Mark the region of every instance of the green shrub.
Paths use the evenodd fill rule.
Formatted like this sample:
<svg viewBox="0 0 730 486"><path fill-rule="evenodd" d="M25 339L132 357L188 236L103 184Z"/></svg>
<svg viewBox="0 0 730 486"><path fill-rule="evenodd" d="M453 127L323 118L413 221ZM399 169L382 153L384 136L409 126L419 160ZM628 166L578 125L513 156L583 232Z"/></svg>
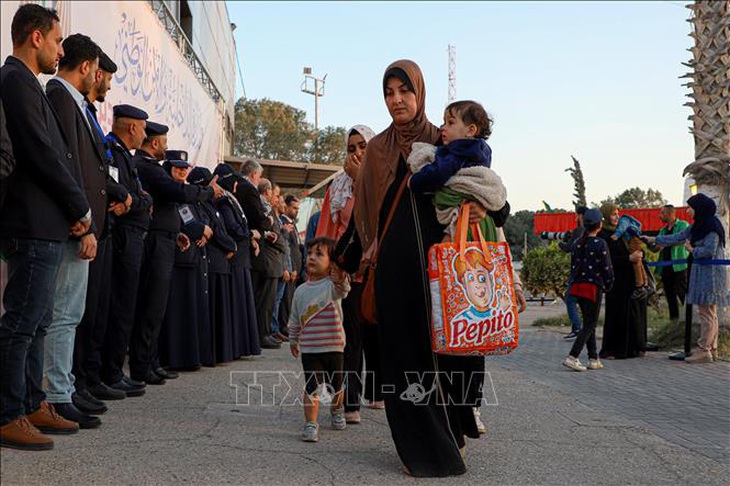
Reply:
<svg viewBox="0 0 730 486"><path fill-rule="evenodd" d="M566 285L570 272L570 255L561 250L553 241L550 245L530 250L524 259L521 274L522 281L527 291L534 295L551 295L563 299Z"/></svg>
<svg viewBox="0 0 730 486"><path fill-rule="evenodd" d="M540 318L534 321L532 325L538 327L570 327L571 325L570 321L567 314L562 314L564 315L559 316Z"/></svg>

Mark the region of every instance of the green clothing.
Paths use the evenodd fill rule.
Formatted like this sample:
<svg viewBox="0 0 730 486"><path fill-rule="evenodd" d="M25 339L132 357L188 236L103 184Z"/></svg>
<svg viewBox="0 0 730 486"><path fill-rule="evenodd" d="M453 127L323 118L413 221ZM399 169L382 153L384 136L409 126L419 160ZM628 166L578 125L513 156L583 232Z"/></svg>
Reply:
<svg viewBox="0 0 730 486"><path fill-rule="evenodd" d="M460 206L464 200L474 201L478 200L473 196L455 191L447 187L442 188L434 194L434 203L437 209L441 210ZM496 227L491 216L487 215L479 223L484 239L489 242L493 242L497 241ZM475 238L469 228L468 240L472 242Z"/></svg>
<svg viewBox="0 0 730 486"><path fill-rule="evenodd" d="M671 234L678 234L690 226L690 224L678 218L675 222L671 232L667 232L667 226L665 226L659 231L658 235L661 236ZM686 260L689 253L684 245L680 245L671 247L671 260ZM687 269L687 263L682 263L680 264L673 264L672 267L674 272L679 272Z"/></svg>

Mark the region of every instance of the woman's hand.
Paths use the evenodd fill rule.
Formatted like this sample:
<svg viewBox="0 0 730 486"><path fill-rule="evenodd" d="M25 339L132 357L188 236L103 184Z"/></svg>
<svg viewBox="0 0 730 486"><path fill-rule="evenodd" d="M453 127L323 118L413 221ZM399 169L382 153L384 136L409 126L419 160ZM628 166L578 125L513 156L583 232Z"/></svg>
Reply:
<svg viewBox="0 0 730 486"><path fill-rule="evenodd" d="M686 242L685 240L685 245L684 245L688 252L692 253L694 249L694 248L691 244L689 240L687 240Z"/></svg>
<svg viewBox="0 0 730 486"><path fill-rule="evenodd" d="M486 208L480 203L476 201L469 202L470 207L469 216L469 224L478 224L481 220L485 218L487 214Z"/></svg>
<svg viewBox="0 0 730 486"><path fill-rule="evenodd" d="M362 163L362 158L355 153L352 153L347 155L344 166L344 170L346 174L350 176L354 180L356 180L358 174Z"/></svg>
<svg viewBox="0 0 730 486"><path fill-rule="evenodd" d="M518 313L521 313L525 311L527 306L526 297L525 299L524 293L521 287L517 287L515 292L516 302L518 309Z"/></svg>
<svg viewBox="0 0 730 486"><path fill-rule="evenodd" d="M638 250L629 255L629 261L632 263L637 263L642 261L643 259L643 255L642 251Z"/></svg>

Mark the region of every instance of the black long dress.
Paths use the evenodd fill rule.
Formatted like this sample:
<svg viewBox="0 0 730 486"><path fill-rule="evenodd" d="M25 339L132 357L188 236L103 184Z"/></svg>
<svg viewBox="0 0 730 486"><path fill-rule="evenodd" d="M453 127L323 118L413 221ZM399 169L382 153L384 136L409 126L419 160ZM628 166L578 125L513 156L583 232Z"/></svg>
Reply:
<svg viewBox="0 0 730 486"><path fill-rule="evenodd" d="M622 239L614 240L610 238L612 232L605 229L597 235L607 242L614 271L615 280L611 291L606 293L605 317L602 346L599 356L604 359L612 357L618 359L633 358L638 356L645 351L646 343L647 298L632 300L630 297L635 287L635 282L632 264L629 260L629 249Z"/></svg>
<svg viewBox="0 0 730 486"><path fill-rule="evenodd" d="M172 369L193 370L200 368L202 362L200 336L209 334L210 324L208 294L208 260L206 247L197 247L195 242L202 237L204 225L207 224L207 217L199 212L197 204L187 205L194 219L187 224L182 225L181 229L191 240L191 246L183 252L176 248L175 259L167 308L161 329L158 348L161 364Z"/></svg>
<svg viewBox="0 0 730 486"><path fill-rule="evenodd" d="M376 299L378 307L378 328L382 359L382 380L387 416L396 448L402 461L413 475L434 477L462 474L466 469L458 448L465 446L464 436L479 438L471 406L465 398L465 383L461 380L469 380L476 360L467 358L434 354L431 349L429 318L430 314L426 259L430 246L442 240L444 227L438 223L431 197L423 195L413 195L407 188L398 205L390 228L381 244L376 275ZM395 180L387 192L379 217L381 231L398 188L406 173L405 161L401 157ZM422 402L418 400L419 392L431 392Z"/></svg>
<svg viewBox="0 0 730 486"><path fill-rule="evenodd" d="M235 256L230 260L232 277L231 294L231 317L233 324L232 346L234 358L253 356L261 354L252 282L250 274L251 261L250 248L251 235L245 215L240 208L226 196L216 200L216 207L219 211L227 232L236 242L238 248Z"/></svg>

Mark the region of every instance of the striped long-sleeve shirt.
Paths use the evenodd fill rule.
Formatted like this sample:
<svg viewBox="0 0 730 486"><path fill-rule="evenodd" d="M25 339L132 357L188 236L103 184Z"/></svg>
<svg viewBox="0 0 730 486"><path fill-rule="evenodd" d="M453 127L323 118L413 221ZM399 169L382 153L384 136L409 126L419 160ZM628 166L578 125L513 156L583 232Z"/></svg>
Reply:
<svg viewBox="0 0 730 486"><path fill-rule="evenodd" d="M349 281L345 280L342 284L336 285L328 278L315 281L307 281L296 289L293 299L288 325L290 342L299 344L301 353L311 353L344 352L345 338L341 300L346 297L350 289Z"/></svg>

